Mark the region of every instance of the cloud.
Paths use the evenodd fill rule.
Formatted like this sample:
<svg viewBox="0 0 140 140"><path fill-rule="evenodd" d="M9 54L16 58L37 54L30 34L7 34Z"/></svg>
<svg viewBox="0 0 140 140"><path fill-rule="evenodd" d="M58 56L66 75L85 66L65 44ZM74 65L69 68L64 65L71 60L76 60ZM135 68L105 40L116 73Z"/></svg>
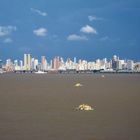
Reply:
<svg viewBox="0 0 140 140"><path fill-rule="evenodd" d="M9 35L13 32L17 30L17 27L15 26L0 26L0 37L6 36Z"/></svg>
<svg viewBox="0 0 140 140"><path fill-rule="evenodd" d="M36 13L41 16L45 16L44 17L48 15L46 12L43 12L37 9L31 8L31 11Z"/></svg>
<svg viewBox="0 0 140 140"><path fill-rule="evenodd" d="M87 25L83 27L79 30L84 33L91 34L89 33L97 34L97 33L96 29L95 29L92 27L88 25Z"/></svg>
<svg viewBox="0 0 140 140"><path fill-rule="evenodd" d="M89 21L93 21L102 20L102 18L99 18L95 16L88 16Z"/></svg>
<svg viewBox="0 0 140 140"><path fill-rule="evenodd" d="M7 38L2 42L7 43L12 43L14 41L10 38Z"/></svg>
<svg viewBox="0 0 140 140"><path fill-rule="evenodd" d="M42 37L46 36L47 32L47 29L43 28L41 28L33 30L33 33L37 36L41 36Z"/></svg>
<svg viewBox="0 0 140 140"><path fill-rule="evenodd" d="M72 41L85 41L89 39L87 37L82 35L83 36L80 35L72 34L68 36L67 39L67 40Z"/></svg>

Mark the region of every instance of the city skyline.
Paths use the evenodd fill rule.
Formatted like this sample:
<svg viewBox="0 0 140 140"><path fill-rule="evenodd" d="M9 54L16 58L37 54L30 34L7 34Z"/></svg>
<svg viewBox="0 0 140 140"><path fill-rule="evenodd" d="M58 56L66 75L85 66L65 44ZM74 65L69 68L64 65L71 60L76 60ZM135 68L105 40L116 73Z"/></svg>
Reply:
<svg viewBox="0 0 140 140"><path fill-rule="evenodd" d="M119 55L114 54L110 57L104 57L98 58L100 57L88 59L81 58L75 57L77 56L71 57L65 57L59 56L57 55L50 58L47 57L47 55L42 55L38 57L31 55L33 54L28 53L24 53L23 55L22 53L22 57L14 59L10 57L5 58L4 60L2 59L0 59L0 61L4 63L9 59L12 61L22 61L30 65L31 58L35 58L36 59L40 62L42 62L42 58L48 59L46 60L49 61L49 62L55 58L57 58L61 59L61 58L65 61L69 60L67 59L73 60L73 62L77 61L78 60L84 60L88 62L99 60L108 59L106 60L111 60L114 56L118 58L118 59L122 58L120 59L127 60L133 60L135 62L140 62L140 60L135 60L133 59L120 57Z"/></svg>
<svg viewBox="0 0 140 140"><path fill-rule="evenodd" d="M61 57L58 56L53 58L50 60L47 59L46 56L41 56L41 60L39 60L31 55L32 54L24 54L23 61L22 59L18 60L14 60L14 61L9 58L10 59L7 59L5 63L0 60L0 69L1 71L10 72L33 72L37 71L39 72L50 71L50 72L55 70L56 71L63 71L68 72L69 70L76 71L88 71L93 72L91 71L118 72L140 72L140 61L138 62L133 61L135 60L125 59L119 58L119 57L115 55L110 59L105 58L103 59L98 58L97 60L88 61L83 59L78 59L75 57L72 59L68 58L65 60Z"/></svg>
<svg viewBox="0 0 140 140"><path fill-rule="evenodd" d="M140 16L139 14L140 10L140 0L126 0L128 1L120 0L106 0L102 2L98 2L97 0L76 0L62 0L58 1L52 0L42 0L38 1L30 0L31 1L26 0L22 1L16 0L1 0L0 5L0 59L5 60L9 57L13 59L21 59L24 53L29 53L38 58L43 55L48 55L46 56L49 60L56 56L61 56L66 59L68 57L70 58L77 57L77 59L94 60L101 58L111 58L115 54L120 57L125 59L132 59L136 61L140 61L140 54L139 56L140 48L140 39L139 34Z"/></svg>

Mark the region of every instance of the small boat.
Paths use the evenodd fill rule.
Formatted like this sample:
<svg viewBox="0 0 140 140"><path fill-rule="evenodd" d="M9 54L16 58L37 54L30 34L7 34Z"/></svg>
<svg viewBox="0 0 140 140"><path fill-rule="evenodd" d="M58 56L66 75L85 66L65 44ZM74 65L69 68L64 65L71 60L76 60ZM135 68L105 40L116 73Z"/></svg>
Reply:
<svg viewBox="0 0 140 140"><path fill-rule="evenodd" d="M82 84L78 83L77 84L76 82L75 87L79 87L84 86Z"/></svg>
<svg viewBox="0 0 140 140"><path fill-rule="evenodd" d="M86 111L90 111L94 110L92 107L86 104L82 104L80 105L75 109L77 110Z"/></svg>
<svg viewBox="0 0 140 140"><path fill-rule="evenodd" d="M37 74L43 74L48 73L43 71L38 71L34 73Z"/></svg>

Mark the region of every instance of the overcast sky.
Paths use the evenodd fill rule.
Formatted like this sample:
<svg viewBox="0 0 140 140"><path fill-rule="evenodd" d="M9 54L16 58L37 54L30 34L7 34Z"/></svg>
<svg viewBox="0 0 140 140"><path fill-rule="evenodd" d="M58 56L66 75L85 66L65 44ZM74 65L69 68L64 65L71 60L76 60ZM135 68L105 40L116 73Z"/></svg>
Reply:
<svg viewBox="0 0 140 140"><path fill-rule="evenodd" d="M0 59L4 60L8 58L17 59L23 59L23 53L31 53L33 57L40 58L41 55L45 55L49 59L55 56L61 56L65 58L71 58L75 57L90 60L94 60L98 58L105 58L103 57L111 58L113 54L120 56L120 58L125 58L137 60L140 60L140 0L105 0L101 1L97 0L0 0Z"/></svg>

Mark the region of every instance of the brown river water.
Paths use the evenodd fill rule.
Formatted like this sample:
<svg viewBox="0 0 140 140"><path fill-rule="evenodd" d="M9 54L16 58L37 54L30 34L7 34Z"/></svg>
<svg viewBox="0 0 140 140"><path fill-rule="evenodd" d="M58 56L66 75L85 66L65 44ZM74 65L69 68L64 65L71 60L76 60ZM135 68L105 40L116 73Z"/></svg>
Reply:
<svg viewBox="0 0 140 140"><path fill-rule="evenodd" d="M1 74L0 77L0 140L140 140L140 75L136 74L107 74L104 78L99 74L29 74ZM77 111L75 108L84 103L93 107L94 111ZM80 83L84 86L78 87L73 86L77 83Z"/></svg>

